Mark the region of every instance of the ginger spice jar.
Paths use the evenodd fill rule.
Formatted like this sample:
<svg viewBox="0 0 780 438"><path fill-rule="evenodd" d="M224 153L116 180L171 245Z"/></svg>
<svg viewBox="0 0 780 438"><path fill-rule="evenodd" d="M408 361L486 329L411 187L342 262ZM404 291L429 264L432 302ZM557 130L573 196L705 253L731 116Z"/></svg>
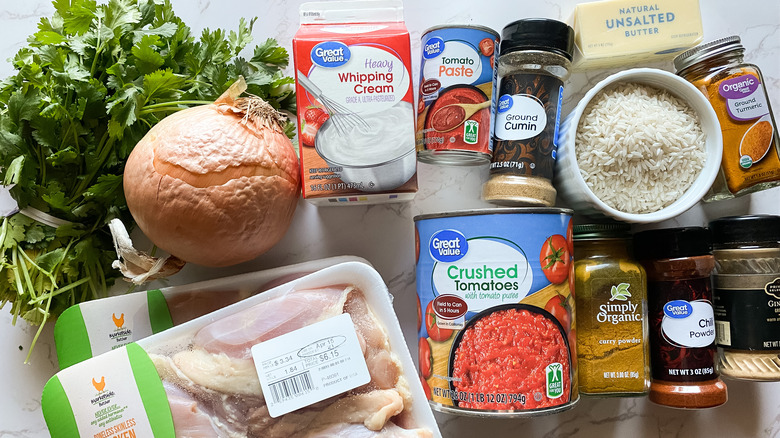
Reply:
<svg viewBox="0 0 780 438"><path fill-rule="evenodd" d="M709 224L713 237L713 252L716 262L714 300L719 358L719 369L722 375L738 379L765 381L780 381L780 216L768 215L750 215L719 218Z"/></svg>

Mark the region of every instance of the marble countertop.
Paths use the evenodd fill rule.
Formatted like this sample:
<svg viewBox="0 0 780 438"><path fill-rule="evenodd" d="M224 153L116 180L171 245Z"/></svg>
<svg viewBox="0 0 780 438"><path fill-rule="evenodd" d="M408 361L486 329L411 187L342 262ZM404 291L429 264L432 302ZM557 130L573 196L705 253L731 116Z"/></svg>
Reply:
<svg viewBox="0 0 780 438"><path fill-rule="evenodd" d="M210 269L188 266L168 283L174 285L337 255L357 255L370 261L384 278L395 299L394 304L411 348L416 346L415 319L414 215L489 206L479 198L482 182L487 178L487 167L458 168L418 164L419 192L413 202L388 205L317 208L301 200L288 233L276 247L256 260L226 269ZM780 437L780 383L757 383L728 380L729 402L720 408L700 411L684 411L657 406L644 399L602 399L582 398L574 408L561 414L517 420L486 420L436 414L444 437L453 438L481 435L551 437L699 437L710 436L751 437ZM58 370L51 325L44 330L28 365L23 364L36 329L21 322L12 327L7 307L0 311L0 437L28 438L49 436L41 413L40 396L45 382ZM705 41L739 34L746 48L746 60L761 67L771 101L780 106L780 4L775 0L755 0L741 4L723 0L701 0ZM477 3L460 0L432 0L421 2L406 1L405 14L413 45L412 54L419 53L419 39L424 30L435 25L450 23L486 25L498 31L511 20L528 17L568 18L577 1L571 0L516 2L490 0ZM292 36L298 26L298 0L243 1L237 0L172 0L176 11L196 32L205 27L235 28L240 17L260 16L254 32L256 42L272 36L290 50ZM9 59L35 30L39 18L51 15L53 7L47 0L0 1L0 59ZM673 220L636 228L702 225L721 216L754 213L780 214L780 187L738 199L697 206ZM574 74L565 88L564 114L568 112L591 86L615 70L598 70L584 74ZM0 62L0 76L11 74L9 62ZM419 60L415 59L413 77L418 78ZM670 62L652 66L671 70Z"/></svg>

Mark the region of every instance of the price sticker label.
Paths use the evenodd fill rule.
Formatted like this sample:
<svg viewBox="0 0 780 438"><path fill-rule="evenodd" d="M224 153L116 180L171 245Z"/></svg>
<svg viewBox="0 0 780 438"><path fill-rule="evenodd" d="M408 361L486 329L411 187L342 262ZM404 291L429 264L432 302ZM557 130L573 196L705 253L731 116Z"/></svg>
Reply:
<svg viewBox="0 0 780 438"><path fill-rule="evenodd" d="M370 381L370 376L351 317L345 313L277 337L253 346L251 351L271 418L275 418L366 384Z"/></svg>

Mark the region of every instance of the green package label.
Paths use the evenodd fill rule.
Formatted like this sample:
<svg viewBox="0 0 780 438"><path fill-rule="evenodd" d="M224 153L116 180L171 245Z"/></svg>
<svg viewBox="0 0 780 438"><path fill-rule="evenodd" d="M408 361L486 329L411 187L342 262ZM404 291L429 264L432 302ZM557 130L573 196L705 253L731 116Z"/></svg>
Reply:
<svg viewBox="0 0 780 438"><path fill-rule="evenodd" d="M164 296L160 290L148 291L87 302L68 308L58 320L55 326L55 339L61 368L65 368L94 356L113 350L167 329L174 325Z"/></svg>
<svg viewBox="0 0 780 438"><path fill-rule="evenodd" d="M46 383L42 398L43 414L52 438L133 437L173 438L175 434L169 405L162 383L150 358L141 347L134 343L99 356L61 371Z"/></svg>

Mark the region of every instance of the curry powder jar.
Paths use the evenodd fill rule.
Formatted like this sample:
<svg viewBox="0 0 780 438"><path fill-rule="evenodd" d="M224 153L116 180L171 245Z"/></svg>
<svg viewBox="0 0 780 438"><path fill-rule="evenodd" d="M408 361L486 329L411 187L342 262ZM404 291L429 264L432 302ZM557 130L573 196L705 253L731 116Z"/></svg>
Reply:
<svg viewBox="0 0 780 438"><path fill-rule="evenodd" d="M647 282L645 269L630 256L630 227L627 223L578 225L574 227L575 285L578 330L577 339L579 390L582 394L593 396L643 396L649 392L649 354L647 338L648 328L646 317L646 294Z"/></svg>

